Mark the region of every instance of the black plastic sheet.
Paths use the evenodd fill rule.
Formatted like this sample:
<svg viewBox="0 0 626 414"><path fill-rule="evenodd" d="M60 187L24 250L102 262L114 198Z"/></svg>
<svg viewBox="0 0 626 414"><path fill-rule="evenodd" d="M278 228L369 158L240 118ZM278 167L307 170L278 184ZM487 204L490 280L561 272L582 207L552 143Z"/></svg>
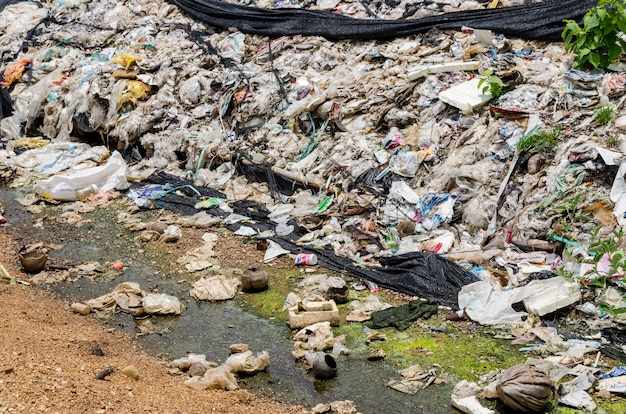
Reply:
<svg viewBox="0 0 626 414"><path fill-rule="evenodd" d="M19 2L21 0L0 0L0 11L1 11L7 6L11 4Z"/></svg>
<svg viewBox="0 0 626 414"><path fill-rule="evenodd" d="M11 98L8 91L2 86L0 86L0 120L4 119L3 118L11 116L13 113L12 103ZM0 82L4 79L0 76Z"/></svg>
<svg viewBox="0 0 626 414"><path fill-rule="evenodd" d="M272 37L301 35L322 36L329 39L389 39L413 35L425 32L434 28L458 30L465 26L477 29L486 29L509 36L531 39L560 40L565 19L580 20L587 11L597 5L597 0L550 0L539 3L529 2L523 5L492 9L470 10L446 13L425 18L393 20L369 19L357 19L328 11L291 8L269 9L233 4L217 0L169 0L182 9L195 19L222 29L234 27L245 33Z"/></svg>
<svg viewBox="0 0 626 414"><path fill-rule="evenodd" d="M416 252L393 256L385 259L380 259L383 266L379 268L362 268L348 258L338 256L329 250L315 250L303 248L292 241L281 238L275 237L271 239L287 250L293 253L312 253L317 255L319 265L327 269L340 273L344 273L357 278L373 282L380 286L397 292L430 300L458 311L458 294L463 286L479 280L477 276L470 272L465 270L455 263L437 254L424 252Z"/></svg>

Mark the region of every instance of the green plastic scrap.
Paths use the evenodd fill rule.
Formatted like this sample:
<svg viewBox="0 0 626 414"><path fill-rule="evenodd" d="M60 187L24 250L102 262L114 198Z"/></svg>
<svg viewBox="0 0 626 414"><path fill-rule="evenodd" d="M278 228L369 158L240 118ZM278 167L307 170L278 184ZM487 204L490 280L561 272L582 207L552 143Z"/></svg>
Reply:
<svg viewBox="0 0 626 414"><path fill-rule="evenodd" d="M211 197L204 200L197 202L194 207L197 209L208 209L219 206L221 204L226 201L226 199L215 197Z"/></svg>
<svg viewBox="0 0 626 414"><path fill-rule="evenodd" d="M312 134L310 140L305 149L298 159L300 161L307 157L314 149L325 130L328 125L329 120L325 120L320 129L316 134L315 126L311 114L307 112L309 118L312 126Z"/></svg>
<svg viewBox="0 0 626 414"><path fill-rule="evenodd" d="M397 251L400 241L401 238L398 232L398 231L392 223L388 228L387 230L387 234L385 240L385 244L386 244L388 249L389 249L393 252Z"/></svg>
<svg viewBox="0 0 626 414"><path fill-rule="evenodd" d="M322 212L326 210L330 205L334 199L334 194L330 196L324 197L318 205L316 209L317 212Z"/></svg>
<svg viewBox="0 0 626 414"><path fill-rule="evenodd" d="M57 42L55 46L60 46L77 38L79 37L75 35L76 36L73 36L63 39L58 42Z"/></svg>

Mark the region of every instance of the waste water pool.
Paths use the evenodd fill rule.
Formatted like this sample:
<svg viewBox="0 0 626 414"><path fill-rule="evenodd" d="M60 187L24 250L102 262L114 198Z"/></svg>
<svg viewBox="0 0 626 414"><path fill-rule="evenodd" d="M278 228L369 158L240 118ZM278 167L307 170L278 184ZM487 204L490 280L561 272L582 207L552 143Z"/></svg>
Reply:
<svg viewBox="0 0 626 414"><path fill-rule="evenodd" d="M240 388L268 396L280 401L312 407L318 404L341 400L352 400L362 414L417 412L427 414L458 413L450 404L450 394L454 384L433 385L412 395L402 393L385 386L389 380L400 378L396 370L402 368L388 362L371 362L360 356L342 355L337 357L338 377L328 380L315 380L302 363L296 363L291 353L293 349L292 332L283 321L265 319L246 309L239 299L214 303L197 302L189 296L189 285L157 273L148 258L128 251L128 242L133 236L115 222L115 212L103 209L85 215L91 222L80 229L73 226L55 226L54 230L32 226L33 216L24 213L22 207L14 200L22 195L25 190L2 189L2 198L5 204L5 216L13 225L9 230L24 243L39 241L64 244L61 249L50 252L51 257L68 259L75 262L88 261L104 261L111 258L118 258L132 263L125 272L110 280L94 281L84 278L71 282L61 282L49 285L48 289L69 302L92 299L109 292L121 282L138 282L143 289L158 288L159 292L171 294L181 299L187 309L178 317L150 317L155 333L138 336L137 341L147 351L170 361L185 356L190 352L206 355L206 360L221 363L228 357L230 344L247 342L254 353L266 350L270 356L270 366L266 371L238 379ZM137 333L138 323L130 314L120 313L106 322L109 326L126 332Z"/></svg>

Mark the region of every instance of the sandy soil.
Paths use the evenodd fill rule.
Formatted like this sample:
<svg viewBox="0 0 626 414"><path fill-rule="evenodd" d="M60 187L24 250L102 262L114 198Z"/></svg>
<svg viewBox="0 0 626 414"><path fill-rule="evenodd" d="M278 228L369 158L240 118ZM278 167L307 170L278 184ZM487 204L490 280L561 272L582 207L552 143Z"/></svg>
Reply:
<svg viewBox="0 0 626 414"><path fill-rule="evenodd" d="M97 320L72 313L68 304L36 288L19 284L11 285L8 279L0 278L0 413L18 412L73 413L208 413L308 413L306 409L279 403L243 390L227 392L193 390L183 384L186 378L173 371L167 363L138 350L131 337L109 330ZM27 275L21 273L16 253L17 247L4 229L0 227L0 262L16 280L27 280ZM135 380L122 373L123 368L133 365L138 370L139 379ZM95 376L110 368L115 370L101 381Z"/></svg>

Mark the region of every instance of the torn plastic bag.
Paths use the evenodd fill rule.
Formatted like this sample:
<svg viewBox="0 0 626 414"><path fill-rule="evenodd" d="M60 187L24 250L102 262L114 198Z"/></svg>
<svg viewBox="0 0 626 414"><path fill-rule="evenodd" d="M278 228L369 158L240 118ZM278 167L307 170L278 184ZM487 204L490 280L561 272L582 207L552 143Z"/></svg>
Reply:
<svg viewBox="0 0 626 414"><path fill-rule="evenodd" d="M388 381L386 385L393 389L410 395L414 395L420 390L425 388L432 384L437 378L437 369L435 368L426 369L417 364L398 371L397 372L401 375L401 379L393 379Z"/></svg>
<svg viewBox="0 0 626 414"><path fill-rule="evenodd" d="M334 344L337 342L345 343L345 334L335 338L329 321L324 321L313 324L301 329L293 336L294 346L293 356L297 359L303 358L306 354L307 351L322 351L333 348Z"/></svg>
<svg viewBox="0 0 626 414"><path fill-rule="evenodd" d="M209 389L216 390L226 390L230 391L238 389L237 379L227 366L223 365L215 368L209 368L202 377L193 377L186 381L185 380L185 385L198 390L205 390Z"/></svg>
<svg viewBox="0 0 626 414"><path fill-rule="evenodd" d="M451 395L452 405L464 413L469 414L495 414L495 411L481 405L477 397L482 391L482 387L478 386L476 383L472 382L471 383L466 380L461 380L455 387Z"/></svg>
<svg viewBox="0 0 626 414"><path fill-rule="evenodd" d="M617 221L621 226L626 222L626 183L625 179L626 171L626 161L622 161L611 189L610 196L611 200L615 203L614 212Z"/></svg>
<svg viewBox="0 0 626 414"><path fill-rule="evenodd" d="M228 357L224 364L232 373L241 373L252 374L267 369L270 364L270 358L268 352L266 351L259 352L255 357L251 350L246 352L233 354Z"/></svg>
<svg viewBox="0 0 626 414"><path fill-rule="evenodd" d="M21 167L33 170L46 175L52 175L70 169L80 170L89 167L96 166L106 160L110 153L105 146L98 146L92 147L87 144L83 143L54 142L42 147L26 151L16 156L14 159L15 164Z"/></svg>
<svg viewBox="0 0 626 414"><path fill-rule="evenodd" d="M291 253L290 251L281 247L279 244L272 240L268 239L268 248L265 253L264 258L264 263L268 263L280 256Z"/></svg>
<svg viewBox="0 0 626 414"><path fill-rule="evenodd" d="M42 107L42 103L45 102L54 81L58 79L61 74L61 70L55 70L47 75L40 81L22 90L13 100L13 106L14 112L12 116L3 118L0 122L0 134L5 138L16 140L22 137L23 130L28 130L39 115Z"/></svg>
<svg viewBox="0 0 626 414"><path fill-rule="evenodd" d="M591 396L585 391L576 391L565 395L559 398L559 403L568 406L583 409L588 412L592 412L596 409L596 405Z"/></svg>
<svg viewBox="0 0 626 414"><path fill-rule="evenodd" d="M24 34L35 27L47 16L49 11L46 7L42 7L40 3L33 2L5 0L0 0L0 11L2 14L0 17L0 32L6 35L17 36ZM12 3L17 3L8 8Z"/></svg>
<svg viewBox="0 0 626 414"><path fill-rule="evenodd" d="M194 283L190 295L198 300L208 300L212 301L232 299L236 294L241 283L239 278L228 278L222 275L218 275L212 277L202 278Z"/></svg>
<svg viewBox="0 0 626 414"><path fill-rule="evenodd" d="M173 314L177 315L182 314L183 306L177 297L176 297L162 293L151 293L144 296L143 303L144 311L149 314L159 314L163 315L168 314Z"/></svg>
<svg viewBox="0 0 626 414"><path fill-rule="evenodd" d="M601 379L598 383L597 389L602 390L606 390L613 393L618 393L622 394L626 393L626 376L621 376L606 378Z"/></svg>
<svg viewBox="0 0 626 414"><path fill-rule="evenodd" d="M194 364L198 364L207 369L216 366L206 360L206 355L202 354L189 353L186 357L184 357L171 361L171 365L180 369L186 371Z"/></svg>
<svg viewBox="0 0 626 414"><path fill-rule="evenodd" d="M346 321L353 322L362 322L371 319L371 314L374 312L384 310L392 307L392 305L381 301L378 296L373 295L369 295L361 300L354 300L350 302L349 307L351 311L346 317Z"/></svg>
<svg viewBox="0 0 626 414"><path fill-rule="evenodd" d="M88 305L93 309L97 310L114 311L118 305L125 311L133 311L142 306L142 300L145 293L140 287L139 283L131 282L125 282L116 286L113 291L97 298L83 302Z"/></svg>
<svg viewBox="0 0 626 414"><path fill-rule="evenodd" d="M11 98L8 92L4 87L0 86L0 120L13 114L13 110ZM0 77L0 81L2 81L2 77Z"/></svg>
<svg viewBox="0 0 626 414"><path fill-rule="evenodd" d="M468 315L471 319L482 324L488 325L512 323L520 323L527 313L514 311L511 305L523 301L527 310L534 312L541 316L580 301L581 295L577 283L572 283L558 276L544 280L535 280L522 287L505 290L495 287L488 282L480 281L464 286L459 293L458 304Z"/></svg>
<svg viewBox="0 0 626 414"><path fill-rule="evenodd" d="M145 181L152 184L156 184L170 188L176 188L176 192L180 192L182 196L172 192L165 194L161 194L158 199L158 203L160 207L166 208L181 215L190 216L197 213L196 204L201 201L199 197L215 197L223 199L227 198L225 194L212 188L200 186L194 186L192 182L164 172L150 175ZM216 209L212 209L211 215L220 215L222 210ZM146 184L133 185L133 188L137 188Z"/></svg>

